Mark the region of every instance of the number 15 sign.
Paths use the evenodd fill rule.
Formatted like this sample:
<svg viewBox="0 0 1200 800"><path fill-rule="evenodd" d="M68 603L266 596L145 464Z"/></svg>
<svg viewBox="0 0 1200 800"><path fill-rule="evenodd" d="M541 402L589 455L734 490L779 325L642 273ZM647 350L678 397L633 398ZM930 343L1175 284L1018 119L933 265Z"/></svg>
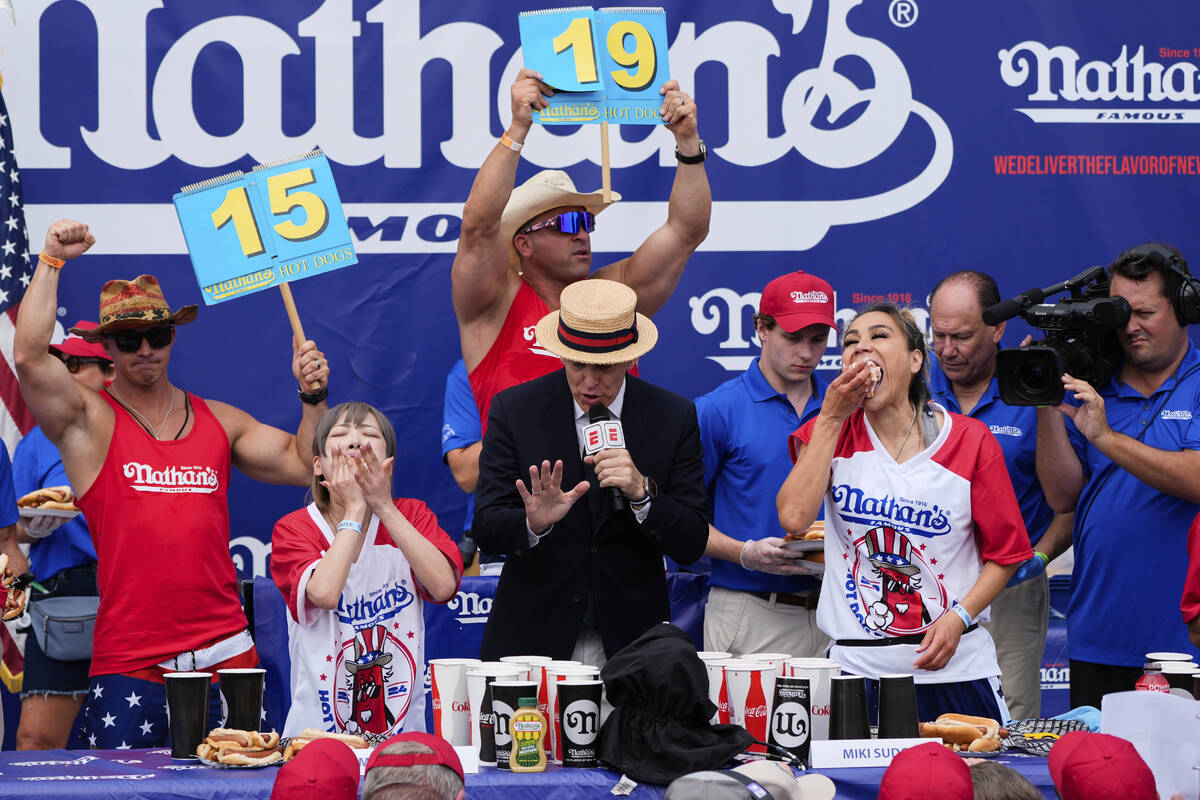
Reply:
<svg viewBox="0 0 1200 800"><path fill-rule="evenodd" d="M299 157L258 166L249 175L239 171L186 187L173 197L192 263L205 303L211 305L263 289L354 264L357 260L328 160L319 150Z"/></svg>
<svg viewBox="0 0 1200 800"><path fill-rule="evenodd" d="M588 6L522 12L518 19L525 66L541 74L547 84L557 90L547 108L534 113L534 121L543 124L570 124L612 122L618 124L661 124L659 87L670 79L665 12L662 8L604 8L597 11Z"/></svg>

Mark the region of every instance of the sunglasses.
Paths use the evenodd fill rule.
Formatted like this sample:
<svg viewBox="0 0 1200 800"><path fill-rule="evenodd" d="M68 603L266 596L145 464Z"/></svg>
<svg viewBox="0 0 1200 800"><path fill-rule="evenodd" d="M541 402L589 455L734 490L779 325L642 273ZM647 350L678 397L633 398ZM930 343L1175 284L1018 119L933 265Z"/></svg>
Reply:
<svg viewBox="0 0 1200 800"><path fill-rule="evenodd" d="M526 234L543 229L548 229L571 235L577 234L581 230L585 230L590 233L594 230L595 215L588 211L571 211L562 213L542 222L531 225L517 232L520 234Z"/></svg>
<svg viewBox="0 0 1200 800"><path fill-rule="evenodd" d="M143 338L154 349L160 349L170 344L173 339L173 326L162 326L148 329L137 329L120 331L109 335L120 352L130 353L136 352L140 349Z"/></svg>
<svg viewBox="0 0 1200 800"><path fill-rule="evenodd" d="M76 374L85 366L89 364L96 364L103 368L113 365L110 360L97 357L83 357L72 355L62 356L58 356L71 374Z"/></svg>

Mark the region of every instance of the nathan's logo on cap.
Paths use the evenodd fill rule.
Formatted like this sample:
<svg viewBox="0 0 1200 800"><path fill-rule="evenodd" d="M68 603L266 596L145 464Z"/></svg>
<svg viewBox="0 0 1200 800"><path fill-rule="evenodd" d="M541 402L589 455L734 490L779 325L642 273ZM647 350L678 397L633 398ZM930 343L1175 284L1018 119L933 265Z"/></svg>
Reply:
<svg viewBox="0 0 1200 800"><path fill-rule="evenodd" d="M829 295L822 291L792 291L790 295L794 303L814 303L823 304L831 302Z"/></svg>

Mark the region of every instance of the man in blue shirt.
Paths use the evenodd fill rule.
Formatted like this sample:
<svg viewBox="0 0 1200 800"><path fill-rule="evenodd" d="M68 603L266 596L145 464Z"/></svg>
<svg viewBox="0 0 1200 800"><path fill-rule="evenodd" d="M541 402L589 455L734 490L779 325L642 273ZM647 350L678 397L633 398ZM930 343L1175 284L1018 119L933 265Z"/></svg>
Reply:
<svg viewBox="0 0 1200 800"><path fill-rule="evenodd" d="M712 520L705 554L713 558L709 597L705 613L704 648L740 654L755 652L786 652L798 657L824 655L830 640L816 627L816 608L823 566L802 559L803 554L784 548L774 494L792 469L787 437L819 410L826 386L814 374L836 325L833 288L825 281L800 271L775 278L763 290L755 323L762 350L759 358L742 374L696 400Z"/></svg>
<svg viewBox="0 0 1200 800"><path fill-rule="evenodd" d="M1132 689L1148 651L1178 651L1200 657L1177 610L1187 567L1186 533L1200 506L1200 352L1189 340L1186 326L1200 321L1200 285L1188 274L1186 263L1175 249L1153 243L1126 251L1109 267L1110 295L1125 298L1133 311L1127 324L1116 332L1125 358L1115 377L1099 389L1070 375L1063 375L1064 388L1075 395L1073 402L1039 410L1038 473L1049 501L1056 510L1076 509L1074 531L1075 564L1068 622L1072 706L1099 705L1105 693Z"/></svg>
<svg viewBox="0 0 1200 800"><path fill-rule="evenodd" d="M991 604L991 620L985 624L995 643L1006 703L1014 719L1040 718L1041 698L1041 670L1049 617L1049 589L1044 567L1070 545L1071 514L1055 515L1047 502L1036 474L1036 410L1032 407L1009 406L1001 402L994 367L1005 325L989 326L982 321L982 310L1001 301L995 280L985 273L966 269L941 279L930 296L930 322L936 362L931 369L932 398L949 411L977 418L987 424L1003 450L1006 465L1035 552L1034 557L1020 567L1008 586Z"/></svg>
<svg viewBox="0 0 1200 800"><path fill-rule="evenodd" d="M467 496L467 502L464 526L458 545L463 556L464 567L470 567L476 554L476 546L470 530L474 512L474 492L478 477L478 461L482 443L482 436L479 414L471 389L463 360L459 359L452 367L447 376L444 396L442 438L442 449L443 461L450 469L456 483Z"/></svg>

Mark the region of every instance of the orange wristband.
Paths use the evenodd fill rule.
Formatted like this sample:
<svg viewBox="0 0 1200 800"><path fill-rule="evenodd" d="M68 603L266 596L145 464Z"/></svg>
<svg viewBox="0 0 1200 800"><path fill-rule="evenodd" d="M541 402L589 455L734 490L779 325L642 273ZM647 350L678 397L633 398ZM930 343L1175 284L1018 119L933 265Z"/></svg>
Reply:
<svg viewBox="0 0 1200 800"><path fill-rule="evenodd" d="M524 144L515 141L506 133L501 136L500 144L513 151L519 153L523 148Z"/></svg>
<svg viewBox="0 0 1200 800"><path fill-rule="evenodd" d="M65 260L52 257L43 252L39 254L39 261L53 268L61 270L65 264Z"/></svg>

